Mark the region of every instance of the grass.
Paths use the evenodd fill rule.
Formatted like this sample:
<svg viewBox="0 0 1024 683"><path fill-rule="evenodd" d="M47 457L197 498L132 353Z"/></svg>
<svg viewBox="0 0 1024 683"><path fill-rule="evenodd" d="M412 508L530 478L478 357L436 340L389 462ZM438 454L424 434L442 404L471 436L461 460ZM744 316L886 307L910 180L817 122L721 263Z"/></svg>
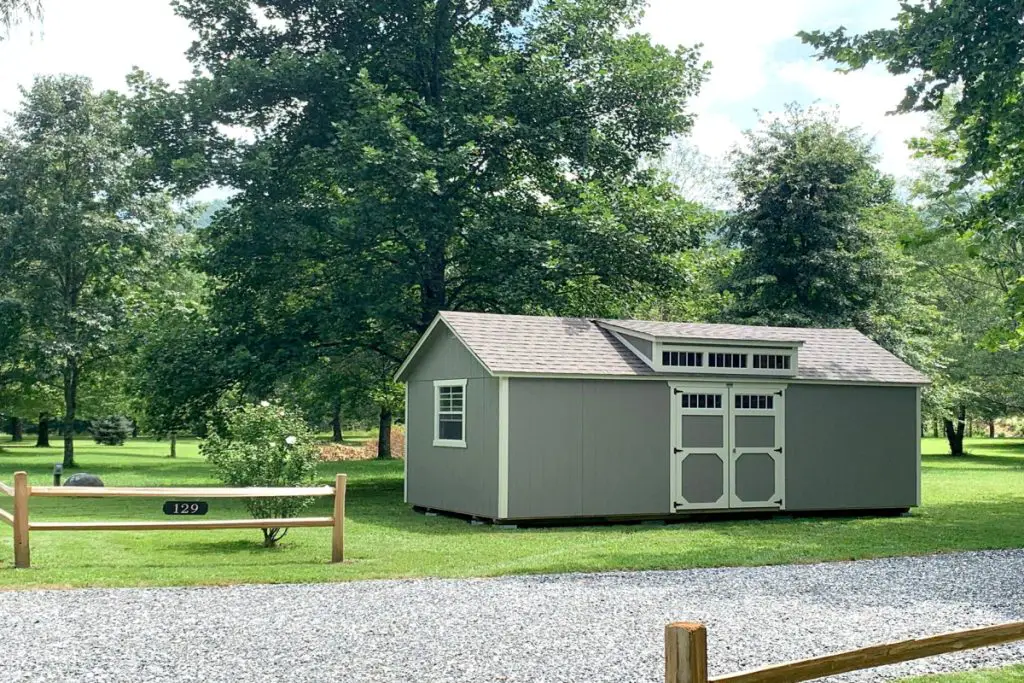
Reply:
<svg viewBox="0 0 1024 683"><path fill-rule="evenodd" d="M402 462L323 463L319 477L327 484L340 470L349 474L347 553L349 561L342 565L330 565L330 529L293 529L277 549L262 549L258 530L179 532L36 532L32 538L33 570L12 570L12 538L7 526L0 527L0 589L47 587L184 585L211 585L252 582L324 582L360 579L429 576L456 577L531 573L682 568L844 560L950 551L1019 547L1024 526L1024 440L973 440L967 445L974 454L957 460L942 455L942 441L924 441L923 506L911 516L891 518L810 518L706 522L666 525L628 525L515 530L470 525L461 520L417 515L402 502ZM167 444L138 439L121 448L99 447L81 440L77 457L83 470L100 475L108 485L187 486L215 484L193 441L179 441L179 459L166 459ZM32 499L32 517L35 521L161 519L161 501L150 499ZM12 471L27 469L33 482L48 483L60 451L23 444L0 453L0 475L10 484ZM212 500L210 517L246 517L241 502ZM322 499L309 514L329 514L329 499ZM0 507L10 510L10 500L0 496Z"/></svg>
<svg viewBox="0 0 1024 683"><path fill-rule="evenodd" d="M1004 668L952 674L918 677L906 679L900 683L1019 683L1024 680L1024 666L1013 666Z"/></svg>

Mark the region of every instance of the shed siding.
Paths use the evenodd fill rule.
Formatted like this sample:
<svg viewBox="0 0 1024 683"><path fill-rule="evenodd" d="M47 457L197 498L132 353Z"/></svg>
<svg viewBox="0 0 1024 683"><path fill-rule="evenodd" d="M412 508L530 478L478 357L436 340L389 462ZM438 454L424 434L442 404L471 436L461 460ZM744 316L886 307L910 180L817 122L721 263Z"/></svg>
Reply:
<svg viewBox="0 0 1024 683"><path fill-rule="evenodd" d="M649 360L653 360L653 342L645 339L622 333L620 333L622 337L645 356Z"/></svg>
<svg viewBox="0 0 1024 683"><path fill-rule="evenodd" d="M917 478L916 441L916 389L912 387L873 387L791 384L786 393L786 509L791 510L831 510L911 507L916 505Z"/></svg>
<svg viewBox="0 0 1024 683"><path fill-rule="evenodd" d="M412 505L490 518L498 517L498 380L492 377L447 329L439 325L432 337L423 347L408 377L407 472L407 500ZM433 447L434 394L433 379L467 379L465 402L465 430L466 448Z"/></svg>
<svg viewBox="0 0 1024 683"><path fill-rule="evenodd" d="M423 380L477 378L489 377L489 373L472 354L446 326L439 324L421 348L405 379L410 383Z"/></svg>
<svg viewBox="0 0 1024 683"><path fill-rule="evenodd" d="M664 514L670 509L669 475L670 403L667 383L649 381L512 379L509 385L509 519L556 517Z"/></svg>

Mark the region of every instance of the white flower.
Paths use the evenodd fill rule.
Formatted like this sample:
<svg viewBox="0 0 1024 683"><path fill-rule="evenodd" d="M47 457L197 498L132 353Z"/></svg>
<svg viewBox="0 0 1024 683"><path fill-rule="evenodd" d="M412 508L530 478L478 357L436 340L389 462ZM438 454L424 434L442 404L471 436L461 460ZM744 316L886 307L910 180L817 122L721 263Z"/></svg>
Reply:
<svg viewBox="0 0 1024 683"><path fill-rule="evenodd" d="M297 442L297 438L294 436L289 436L285 438L285 443L290 446L294 446Z"/></svg>
<svg viewBox="0 0 1024 683"><path fill-rule="evenodd" d="M265 408L270 406L270 404L269 402L264 400L265 401L261 401L260 406Z"/></svg>

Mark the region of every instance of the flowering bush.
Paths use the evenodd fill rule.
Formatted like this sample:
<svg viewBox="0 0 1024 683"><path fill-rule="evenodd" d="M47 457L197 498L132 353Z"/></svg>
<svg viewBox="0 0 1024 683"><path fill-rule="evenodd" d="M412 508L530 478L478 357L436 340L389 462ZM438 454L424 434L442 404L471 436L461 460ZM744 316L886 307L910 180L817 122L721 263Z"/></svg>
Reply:
<svg viewBox="0 0 1024 683"><path fill-rule="evenodd" d="M247 405L228 412L222 429L205 440L200 447L201 452L211 464L217 477L228 487L285 487L308 486L314 483L317 463L320 455L315 436L298 414L279 405L264 401L256 405ZM313 501L308 498L262 498L244 500L250 514L257 519L294 517ZM265 547L271 547L284 536L287 529L263 529Z"/></svg>

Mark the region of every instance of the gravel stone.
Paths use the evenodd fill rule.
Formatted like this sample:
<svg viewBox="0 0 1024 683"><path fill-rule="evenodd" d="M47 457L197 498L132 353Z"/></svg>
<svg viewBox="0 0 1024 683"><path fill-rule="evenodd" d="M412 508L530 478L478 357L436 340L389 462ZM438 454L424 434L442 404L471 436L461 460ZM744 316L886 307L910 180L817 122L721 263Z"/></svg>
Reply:
<svg viewBox="0 0 1024 683"><path fill-rule="evenodd" d="M673 620L703 621L708 627L712 675L893 640L1024 619L1024 549L827 564L697 570L513 577L495 579L370 581L341 584L194 588L0 592L0 681L184 682L225 683L254 681L463 682L657 682L663 680L663 627ZM996 666L1024 661L1024 643L953 654L839 677L833 681L880 681L915 674Z"/></svg>

